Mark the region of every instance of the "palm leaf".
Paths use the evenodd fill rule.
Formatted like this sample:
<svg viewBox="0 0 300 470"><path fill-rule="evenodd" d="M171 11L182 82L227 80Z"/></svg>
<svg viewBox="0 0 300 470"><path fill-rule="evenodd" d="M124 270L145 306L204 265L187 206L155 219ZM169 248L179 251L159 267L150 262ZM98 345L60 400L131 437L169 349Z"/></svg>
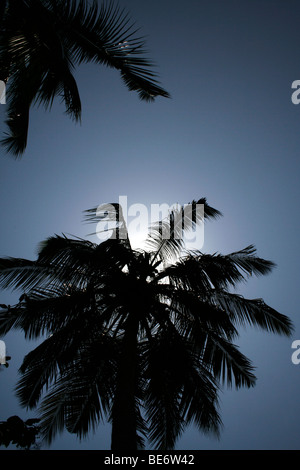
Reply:
<svg viewBox="0 0 300 470"><path fill-rule="evenodd" d="M229 386L232 386L234 382L236 388L245 387L249 388L255 385L256 378L253 373L253 367L250 360L239 351L237 346L234 345L223 337L217 335L212 330L207 336L205 347L203 354L203 361L212 371L214 377Z"/></svg>
<svg viewBox="0 0 300 470"><path fill-rule="evenodd" d="M102 337L99 341L87 344L83 351L71 367L72 385L70 392L69 402L67 406L68 411L66 419L66 427L70 433L75 433L80 437L86 436L91 429L95 429L99 422L103 420L104 416L108 418L110 414L115 384L116 372L116 365L119 352L119 346L116 340L108 338L104 339Z"/></svg>
<svg viewBox="0 0 300 470"><path fill-rule="evenodd" d="M42 437L46 442L51 443L57 434L63 432L65 425L65 404L68 399L69 395L69 391L64 382L63 377L61 377L52 390L46 395L40 408L40 412L41 416L40 421L40 432ZM70 387L72 384L70 381L69 383Z"/></svg>
<svg viewBox="0 0 300 470"><path fill-rule="evenodd" d="M0 259L0 287L3 289L21 289L25 291L44 284L48 282L49 276L53 273L52 269L48 266L43 265L36 262L20 258L13 258L9 257Z"/></svg>
<svg viewBox="0 0 300 470"><path fill-rule="evenodd" d="M156 253L152 261L155 261L159 257L165 260L169 260L176 259L184 246L184 233L189 231L199 224L203 224L206 219L215 218L221 215L219 211L208 205L205 198L202 198L197 201L193 200L184 207L178 206L171 210L168 216L165 220L156 222L151 225L149 229L149 235L146 242L148 249Z"/></svg>
<svg viewBox="0 0 300 470"><path fill-rule="evenodd" d="M129 248L130 247L130 243L128 239L128 234L126 222L123 214L123 210L121 205L117 203L106 203L88 210L84 211L84 219L86 223L98 224L103 222L107 223L110 222L110 226L108 226L112 228L107 228L106 231L113 230L110 237L111 239L124 240L125 245L126 243ZM97 227L95 232L88 235L96 235L100 233Z"/></svg>
<svg viewBox="0 0 300 470"><path fill-rule="evenodd" d="M184 286L189 289L193 289L200 293L209 291L213 288L220 289L228 289L231 285L235 287L238 282L245 281L249 276L256 275L256 276L269 274L275 265L273 262L255 256L256 250L252 244L244 249L227 255L215 254L204 254L198 251L190 252L186 256L182 256L178 262L172 265L159 275L162 276L170 276L170 281L176 285Z"/></svg>
<svg viewBox="0 0 300 470"><path fill-rule="evenodd" d="M109 415L113 393L115 377L114 371L119 350L115 340L100 335L96 341L88 337L88 331L75 339L74 344L68 346L64 344L65 332L62 332L51 337L25 358L21 368L23 376L17 388L17 392L24 406L35 406L44 388L49 389L41 403L40 408L42 434L47 441L51 442L57 433L66 427L69 432L76 433L79 437L83 437L103 419L104 414ZM70 331L74 332L74 328L69 325Z"/></svg>
<svg viewBox="0 0 300 470"><path fill-rule="evenodd" d="M174 361L171 361L171 356L175 349L173 344L164 337L164 339L156 337L151 349L147 352L145 364L146 370L145 374L148 380L145 392L145 401L146 415L150 430L148 437L150 443L160 450L165 450L174 448L176 440L183 431L184 423L180 413L179 401L180 395L180 373L182 372L180 368L181 362L178 364L176 360L178 356L174 357ZM177 367L177 375L174 374L174 363Z"/></svg>
<svg viewBox="0 0 300 470"><path fill-rule="evenodd" d="M9 76L7 95L8 99L7 110L8 118L6 122L9 131L2 141L7 151L17 157L24 153L27 143L30 106L34 104L42 104L47 108L51 108L54 98L58 95L65 104L66 113L77 121L81 118L81 104L79 92L73 74L74 67L84 62L93 62L119 70L122 80L130 91L136 91L142 100L151 101L158 96L169 97L168 93L159 86L151 61L142 57L144 53L144 40L136 36L136 32L131 24L127 13L112 5L99 7L96 1L91 5L87 0L21 0L17 4L11 0L6 3L5 15L1 18L0 43L0 61L3 66L3 80Z"/></svg>
<svg viewBox="0 0 300 470"><path fill-rule="evenodd" d="M193 423L197 426L200 431L206 434L219 438L222 427L222 421L219 412L219 403L218 398L219 386L216 379L208 369L196 360L193 367L189 367L189 373L183 387L180 404L181 414L185 421L186 425Z"/></svg>
<svg viewBox="0 0 300 470"><path fill-rule="evenodd" d="M177 330L182 336L191 341L195 340L194 347L198 349L197 344L201 343L200 338L212 330L217 334L225 337L230 340L237 337L238 333L231 320L224 310L224 309L202 299L200 295L192 291L187 291L183 289L176 289L169 295L170 301L170 313L174 315L173 322Z"/></svg>
<svg viewBox="0 0 300 470"><path fill-rule="evenodd" d="M187 424L194 421L204 430L218 434L220 424L220 420L217 410L217 387L214 379L207 368L203 367L197 356L195 356L188 342L184 341L178 334L175 329L170 326L168 332L155 336L151 349L146 354L146 376L148 380L145 395L145 402L147 418L150 423L150 442L160 449L170 449L174 448L175 443Z"/></svg>
<svg viewBox="0 0 300 470"><path fill-rule="evenodd" d="M234 324L239 325L243 325L247 324L258 327L266 331L287 336L291 336L293 329L293 325L290 319L269 306L261 299L246 299L241 295L220 291L222 292L216 291L212 299L216 304L221 306L227 313Z"/></svg>
<svg viewBox="0 0 300 470"><path fill-rule="evenodd" d="M135 36L136 31L130 24L129 15L112 4L107 7L103 5L100 9L95 1L88 9L85 1L81 0L77 2L60 2L67 5L61 12L63 20L69 27L68 31L73 48L72 52L78 62L94 61L120 70L122 78L129 90L138 91L140 99L153 100L157 95L169 97L168 93L160 87L155 79L155 73L149 69L153 64L148 60L140 56L144 53L144 40Z"/></svg>

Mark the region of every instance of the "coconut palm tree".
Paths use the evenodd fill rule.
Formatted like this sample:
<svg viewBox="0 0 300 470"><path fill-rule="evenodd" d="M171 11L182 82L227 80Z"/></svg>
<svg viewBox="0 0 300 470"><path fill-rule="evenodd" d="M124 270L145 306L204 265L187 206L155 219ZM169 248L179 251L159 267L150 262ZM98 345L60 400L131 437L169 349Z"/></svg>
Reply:
<svg viewBox="0 0 300 470"><path fill-rule="evenodd" d="M151 227L147 248L140 250L132 249L120 207L109 205L116 209L117 221L110 238L98 244L82 239L53 236L40 244L37 261L8 258L0 259L0 287L21 289L23 293L17 305L3 310L0 317L0 336L13 329L21 329L27 338L42 338L42 342L24 358L17 390L22 405L33 409L39 405L40 421L43 436L51 442L57 433L64 429L83 437L105 418L112 422L112 450L132 450L142 448L147 438L151 446L160 449L173 449L177 439L189 423L195 423L201 431L219 434L222 426L218 403L219 390L225 384L246 387L254 386L256 380L251 361L242 354L234 342L238 336L237 326L244 324L253 325L267 331L288 336L292 329L291 321L259 299L247 299L231 291L236 284L251 275L265 275L271 271L274 264L258 257L253 246L227 255L203 253L197 250L189 251L185 249L184 237L178 235L182 228L184 210L179 207L172 209L167 219ZM184 219L184 233L206 219L217 217L220 213L208 205L204 198L189 204L192 209ZM102 213L94 209L86 212L86 221L95 222L110 214L106 205ZM203 216L193 209L198 205L204 206Z"/></svg>
<svg viewBox="0 0 300 470"><path fill-rule="evenodd" d="M103 65L119 70L122 79L129 90L136 91L141 99L151 101L158 96L169 97L168 93L159 86L150 61L142 57L145 53L143 39L137 36L127 14L112 5L99 7L96 1L91 4L86 0L1 0L0 37L0 80L7 82L7 117L8 135L1 141L7 150L17 157L26 150L30 107L35 104L43 104L46 108L50 108L56 95L64 102L67 114L77 122L81 118L81 101L74 75L75 66L89 62Z"/></svg>

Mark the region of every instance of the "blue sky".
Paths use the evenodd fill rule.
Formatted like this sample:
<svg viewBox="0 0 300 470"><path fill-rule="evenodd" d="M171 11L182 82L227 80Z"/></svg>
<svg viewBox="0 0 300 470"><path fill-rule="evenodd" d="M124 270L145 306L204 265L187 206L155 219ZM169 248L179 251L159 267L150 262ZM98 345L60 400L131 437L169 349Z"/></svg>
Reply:
<svg viewBox="0 0 300 470"><path fill-rule="evenodd" d="M155 103L141 103L136 94L127 91L116 71L89 65L82 66L76 73L83 106L82 125L76 125L64 115L62 106L56 101L50 113L38 108L32 111L27 151L21 160L15 160L0 150L0 256L35 258L38 242L53 234L65 233L86 237L91 227L82 223L82 211L102 203L117 201L120 195L128 196L128 204L186 203L195 198L206 197L209 204L222 211L223 217L206 225L203 251L227 253L255 243L259 256L274 261L278 267L267 277L250 280L237 291L249 298L261 297L274 308L292 319L295 329L292 337L288 339L250 329L242 330L238 345L256 366L257 386L249 390L225 390L221 395L221 411L224 427L219 441L201 434L191 427L178 442L178 449L299 449L300 424L298 419L300 408L298 396L300 367L291 363L292 341L300 338L300 325L298 300L299 282L299 198L300 107L291 103L292 82L300 78L300 5L298 1L242 0L189 0L185 2L174 0L154 0L150 3L136 0L119 0L120 6L126 8L146 37L149 56L155 61L161 84L171 93L172 99L158 98ZM0 374L0 420L15 414L28 416L18 405L13 390L24 354L32 348L33 344L25 342L21 334L12 333L3 338L12 358L10 367ZM110 449L110 427L100 426L97 434L81 444L67 433L53 442L52 449ZM1 292L0 303L13 303L16 294ZM4 130L5 105L0 105L0 131Z"/></svg>

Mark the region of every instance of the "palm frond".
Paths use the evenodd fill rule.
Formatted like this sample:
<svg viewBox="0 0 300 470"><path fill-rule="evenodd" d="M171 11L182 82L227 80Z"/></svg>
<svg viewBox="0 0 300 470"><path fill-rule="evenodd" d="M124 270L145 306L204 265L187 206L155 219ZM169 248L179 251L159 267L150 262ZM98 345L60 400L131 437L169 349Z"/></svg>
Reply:
<svg viewBox="0 0 300 470"><path fill-rule="evenodd" d="M205 431L219 434L220 419L217 410L217 392L218 388L214 379L209 370L202 366L197 357L190 346L189 342L182 339L175 329L170 326L169 331L157 336L153 339L154 343L146 354L146 376L148 380L145 392L145 405L147 418L150 423L150 442L157 448L166 450L174 448L175 443L187 424L194 421Z"/></svg>
<svg viewBox="0 0 300 470"><path fill-rule="evenodd" d="M59 378L59 372L58 363L61 355L61 351L66 349L65 345L59 344L57 335L55 338L51 337L45 340L36 348L26 355L20 368L22 376L16 387L16 392L17 396L20 400L20 404L25 407L32 408L36 407L45 389L49 387L54 379ZM59 350L55 349L59 345Z"/></svg>
<svg viewBox="0 0 300 470"><path fill-rule="evenodd" d="M188 375L183 387L180 404L181 414L185 421L186 425L193 423L196 425L201 432L219 438L221 430L223 425L219 411L219 402L218 397L219 389L219 385L211 372L196 359L194 366L190 367Z"/></svg>
<svg viewBox="0 0 300 470"><path fill-rule="evenodd" d="M69 397L69 389L65 385L63 378L62 376L56 383L55 387L49 392L43 400L42 404L40 408L40 432L42 437L47 443L51 443L58 433L60 433L64 430L65 426L65 407ZM71 385L71 382L68 384Z"/></svg>
<svg viewBox="0 0 300 470"><path fill-rule="evenodd" d="M271 272L271 271L276 265L273 261L266 260L256 256L256 249L254 245L250 245L245 248L239 251L231 253L226 255L226 259L238 268L247 275L265 275Z"/></svg>
<svg viewBox="0 0 300 470"><path fill-rule="evenodd" d="M237 325L246 325L246 324L260 328L269 332L286 336L290 336L293 330L293 325L289 317L280 313L268 305L261 299L247 299L240 295L222 291L216 291L213 300L216 304L221 306L227 313L232 322Z"/></svg>
<svg viewBox="0 0 300 470"><path fill-rule="evenodd" d="M250 360L239 351L238 347L233 344L222 336L216 335L214 331L211 331L207 336L205 347L203 354L203 362L212 370L214 377L228 386L232 386L234 382L236 388L245 387L249 388L255 385L256 378L253 372L253 367Z"/></svg>
<svg viewBox="0 0 300 470"><path fill-rule="evenodd" d="M0 259L0 288L5 289L21 289L25 291L46 283L51 272L51 268L47 266L25 259L8 257Z"/></svg>
<svg viewBox="0 0 300 470"><path fill-rule="evenodd" d="M148 378L147 387L145 391L145 405L147 421L150 429L148 437L150 443L160 450L165 450L174 448L175 442L182 432L184 427L184 422L181 416L179 403L180 395L180 363L176 364L176 358L171 362L170 353L174 350L166 347L166 343L157 339L155 345L147 359L146 377ZM174 376L174 364L178 366L177 371L178 375Z"/></svg>
<svg viewBox="0 0 300 470"><path fill-rule="evenodd" d="M97 224L96 231L88 235L96 235L100 233L98 226L100 224L109 223L109 227L105 228L101 224L101 231L111 231L110 239L124 240L126 245L130 246L128 238L128 233L126 221L123 213L123 209L121 205L117 203L107 203L84 211L84 219L86 223L93 224Z"/></svg>
<svg viewBox="0 0 300 470"><path fill-rule="evenodd" d="M161 272L160 277L167 276L170 278L170 282L178 286L184 286L185 288L197 290L198 294L209 292L212 288L219 289L227 289L231 286L235 287L238 282L246 281L249 276L267 275L276 265L272 262L255 256L256 250L252 244L244 249L227 255L215 254L206 254L198 251L190 252L186 255L181 257L177 262L166 268L166 271Z"/></svg>
<svg viewBox="0 0 300 470"><path fill-rule="evenodd" d="M58 379L60 375L77 357L79 351L96 336L100 334L101 326L96 325L91 335L90 325L75 313L74 317L68 312L56 312L65 318L64 324L58 324L62 322L56 321L55 315L53 315L54 319L41 318L41 323L51 323L50 327L46 325L49 330L53 329L53 333L47 336L45 340L32 351L26 355L20 368L22 375L17 387L17 393L23 406L30 407L35 407L40 399L42 392L50 386L52 382ZM27 323L30 323L31 329L38 330L39 323L35 318L35 313L30 308L27 317ZM40 325L40 335L46 326ZM29 315L32 311L34 318ZM57 328L53 328L56 322Z"/></svg>
<svg viewBox="0 0 300 470"><path fill-rule="evenodd" d="M205 336L211 331L230 340L238 336L238 333L231 320L222 307L209 302L200 295L192 291L187 291L184 289L176 289L169 294L170 304L169 308L172 316L174 325L180 333L182 337L188 339L196 350L201 349L202 345L201 336ZM168 289L165 289L165 295L167 295Z"/></svg>
<svg viewBox="0 0 300 470"><path fill-rule="evenodd" d="M151 61L140 56L145 53L143 38L136 37L136 31L130 21L128 13L111 4L106 7L103 3L100 9L95 1L92 6L87 6L86 1L81 0L77 2L60 2L66 7L61 10L61 19L68 27L67 31L72 45L72 53L78 63L93 61L120 70L122 79L130 91L137 91L142 100L152 101L157 96L169 97L169 93L160 87L155 79L156 75L151 69L153 65Z"/></svg>
<svg viewBox="0 0 300 470"><path fill-rule="evenodd" d="M17 158L25 151L27 145L29 118L29 111L31 103L30 100L30 96L24 85L22 85L22 89L18 90L14 89L14 84L10 82L7 94L9 96L14 93L14 98L13 102L8 101L7 108L7 118L5 121L9 131L4 133L4 137L1 139L1 143L6 149L6 150ZM25 75L23 78L26 81Z"/></svg>
<svg viewBox="0 0 300 470"><path fill-rule="evenodd" d="M10 331L14 329L20 329L22 328L22 324L23 314L24 312L22 308L7 306L2 310L0 312L0 336L4 336Z"/></svg>
<svg viewBox="0 0 300 470"><path fill-rule="evenodd" d="M48 341L48 350L41 348L30 354L22 366L23 377L19 384L17 391L22 400L23 405L31 406L37 401L42 390L45 386L49 389L41 403L39 410L41 417L41 430L45 440L50 443L57 433L66 428L69 432L77 434L81 439L101 421L105 415L108 416L110 412L114 386L116 361L119 353L118 345L114 339L99 335L97 340L88 340L87 334L84 342L84 338L76 339L76 347L68 348L58 344L57 339L54 343L51 336ZM54 369L51 378L49 368L51 364ZM43 372L43 365L47 368ZM57 344L60 350L55 349ZM60 335L61 340L64 335ZM33 359L35 363L31 363Z"/></svg>
<svg viewBox="0 0 300 470"><path fill-rule="evenodd" d="M147 250L148 249L156 253L154 260L158 257L168 260L176 259L184 246L184 234L188 232L200 224L203 224L206 219L216 218L222 214L219 211L208 205L205 198L201 198L201 199L193 201L184 206L178 206L172 209L165 220L154 222L149 228L149 235L146 241Z"/></svg>
<svg viewBox="0 0 300 470"><path fill-rule="evenodd" d="M22 0L16 4L12 1L7 2L5 13L1 19L0 40L0 61L3 67L4 80L9 76L9 84L7 92L8 102L8 118L6 122L9 131L2 141L8 152L17 157L24 153L27 143L29 116L30 107L34 104L42 104L47 108L51 108L54 99L57 95L64 101L67 114L77 121L81 118L81 104L79 92L73 73L74 68L84 62L92 62L113 68L119 71L123 81L130 91L136 91L142 100L152 101L158 96L169 98L169 93L159 86L152 62L144 57L144 40L138 36L129 19L129 15L112 4L99 7L95 0L92 5L86 0L54 0Z"/></svg>
<svg viewBox="0 0 300 470"><path fill-rule="evenodd" d="M81 438L85 437L91 429L95 430L97 425L104 419L104 417L108 418L111 412L113 399L113 391L115 387L117 358L119 353L119 345L115 339L101 337L99 341L89 343L84 348L78 359L74 363L71 368L72 384L70 391L69 403L67 405L66 427L69 432L74 433Z"/></svg>

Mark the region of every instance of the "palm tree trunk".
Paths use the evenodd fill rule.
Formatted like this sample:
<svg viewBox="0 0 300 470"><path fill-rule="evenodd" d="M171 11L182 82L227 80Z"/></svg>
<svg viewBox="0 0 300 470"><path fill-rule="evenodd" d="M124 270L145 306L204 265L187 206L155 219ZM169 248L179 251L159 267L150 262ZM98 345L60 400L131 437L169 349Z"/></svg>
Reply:
<svg viewBox="0 0 300 470"><path fill-rule="evenodd" d="M111 450L137 450L137 414L136 406L137 370L137 345L138 323L133 313L128 318L126 323L121 356L118 371L117 382L112 415L112 435Z"/></svg>

